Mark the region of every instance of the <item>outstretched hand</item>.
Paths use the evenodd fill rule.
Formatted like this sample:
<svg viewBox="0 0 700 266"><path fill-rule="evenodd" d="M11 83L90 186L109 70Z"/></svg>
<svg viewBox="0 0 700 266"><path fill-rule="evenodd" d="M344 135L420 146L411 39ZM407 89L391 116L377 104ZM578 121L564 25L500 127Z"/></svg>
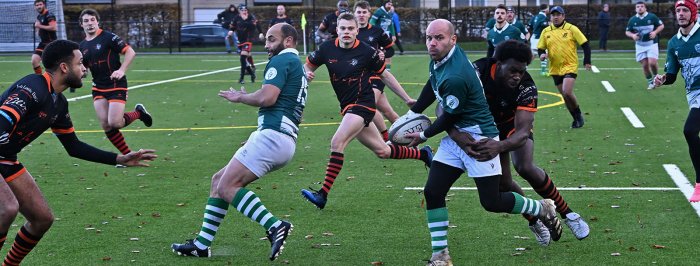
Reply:
<svg viewBox="0 0 700 266"><path fill-rule="evenodd" d="M123 155L118 155L116 162L121 165L128 166L136 166L147 167L150 165L146 163L152 161L158 157L154 152L156 150L148 149L140 149L134 152L133 151L127 154Z"/></svg>
<svg viewBox="0 0 700 266"><path fill-rule="evenodd" d="M228 90L223 90L218 93L218 95L232 102L237 103L241 101L241 97L246 94L247 94L244 87L242 86L240 91L238 91L232 88L232 87Z"/></svg>

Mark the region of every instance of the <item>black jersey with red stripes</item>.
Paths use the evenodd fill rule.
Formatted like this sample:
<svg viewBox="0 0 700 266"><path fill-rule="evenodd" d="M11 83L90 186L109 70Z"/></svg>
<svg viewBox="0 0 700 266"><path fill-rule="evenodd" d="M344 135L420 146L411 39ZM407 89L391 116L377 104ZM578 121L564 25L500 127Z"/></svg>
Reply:
<svg viewBox="0 0 700 266"><path fill-rule="evenodd" d="M39 14L37 17L37 21L39 21L41 25L48 26L52 23L50 22L56 23L56 19L55 15L51 13L48 9L45 9L43 13ZM57 35L56 31L51 31L42 29L38 29L38 34L42 43L48 43L57 39Z"/></svg>
<svg viewBox="0 0 700 266"><path fill-rule="evenodd" d="M113 72L117 70L121 67L120 54L124 54L130 46L118 36L111 32L98 29L96 37L91 40L83 40L80 44L80 50L83 55L83 61L85 65L89 69L93 79L93 87L100 89L123 88L127 88L127 84L126 75L117 81L110 78Z"/></svg>
<svg viewBox="0 0 700 266"><path fill-rule="evenodd" d="M502 81L495 80L495 77L498 65L496 59L492 58L482 58L472 63L475 68L484 87L484 91L490 110L499 129L503 127L513 127L516 110L523 110L533 112L537 112L537 103L538 95L537 88L532 78L526 70L518 88L512 89L508 88Z"/></svg>
<svg viewBox="0 0 700 266"><path fill-rule="evenodd" d="M393 46L394 44L391 37L387 34L380 28L367 23L367 26L363 28L360 28L357 37L357 39L371 46L376 49L387 49Z"/></svg>
<svg viewBox="0 0 700 266"><path fill-rule="evenodd" d="M336 95L342 109L352 104L357 104L372 108L375 108L375 103L374 94L369 79L372 75L381 74L385 69L384 61L380 58L377 50L366 44L356 40L352 47L348 49L339 47L339 40L335 39L321 44L318 49L310 54L307 58L307 63L316 66L326 65Z"/></svg>
<svg viewBox="0 0 700 266"><path fill-rule="evenodd" d="M254 15L250 14L247 19L243 19L243 18L239 16L235 18L231 24L231 30L237 31L236 32L239 43L252 42L254 39L256 28L259 28L257 21Z"/></svg>
<svg viewBox="0 0 700 266"><path fill-rule="evenodd" d="M63 93L56 93L51 86L51 77L47 72L42 75L32 74L24 77L9 87L0 97L0 120L4 120L10 123L0 123L0 125L10 125L8 126L0 126L0 160L6 160L13 161L17 159L15 155L49 128L56 134L66 134L74 132L73 125L68 110L68 103Z"/></svg>

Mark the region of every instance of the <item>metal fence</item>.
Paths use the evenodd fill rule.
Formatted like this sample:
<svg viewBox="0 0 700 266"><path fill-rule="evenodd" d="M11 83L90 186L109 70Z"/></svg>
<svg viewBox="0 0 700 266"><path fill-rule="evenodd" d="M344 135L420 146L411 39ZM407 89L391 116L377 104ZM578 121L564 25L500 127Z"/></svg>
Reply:
<svg viewBox="0 0 700 266"><path fill-rule="evenodd" d="M196 24L201 25L215 25L210 22L196 22L160 21L155 19L146 21L141 20L121 21L101 21L101 27L106 30L114 32L129 43L134 49L141 50L167 52L171 53L185 51L212 51L207 46L224 46L223 35L218 44L210 45L199 45L185 42L181 36L181 28L186 25ZM465 16L455 18L451 21L456 27L459 42L475 42L484 41L482 36L486 19L481 17L475 18ZM424 31L427 25L432 20L401 20L401 41L405 44L411 44L424 43ZM598 40L598 31L596 18L585 18L568 20L567 21L578 26L591 40ZM612 18L609 34L609 39L626 39L624 32L629 18L625 17ZM79 42L84 39L84 33L78 23L65 23L67 39ZM314 32L320 21L308 20L307 24L306 39L310 49L315 49ZM677 31L677 27L672 16L661 17L666 27L661 36L669 36ZM33 29L33 23L0 23L0 27L10 27L28 29ZM520 20L526 23L529 19L530 14L524 14ZM260 21L262 30L267 29L268 25L266 21ZM26 47L21 51L32 51L31 43L30 47ZM38 44L39 40L35 33L34 43ZM262 41L256 40L255 43L262 45ZM300 25L295 25L301 34Z"/></svg>

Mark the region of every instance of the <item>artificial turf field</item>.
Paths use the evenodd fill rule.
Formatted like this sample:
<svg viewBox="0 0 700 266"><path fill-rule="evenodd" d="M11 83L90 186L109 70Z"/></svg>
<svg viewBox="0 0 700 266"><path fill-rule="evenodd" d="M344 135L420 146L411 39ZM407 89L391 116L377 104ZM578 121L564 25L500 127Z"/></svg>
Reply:
<svg viewBox="0 0 700 266"><path fill-rule="evenodd" d="M539 60L530 65L541 95L534 129L536 163L550 174L569 206L588 222L592 232L586 240L576 240L565 225L563 239L545 248L538 246L524 219L518 215L486 213L480 205L475 190L454 190L449 193L450 224L449 237L450 252L456 265L508 264L623 265L663 264L694 265L700 217L662 165L674 164L692 181L694 173L682 131L688 108L681 78L674 85L647 92L641 69L631 53L593 53L593 62L599 73L580 70L575 90L587 123L582 129L570 130L571 119L550 78L539 77ZM52 228L24 261L27 265L98 265L102 264L171 265L268 265L269 244L261 227L231 208L212 245L214 257L205 259L178 257L171 252L169 244L196 237L201 225L203 209L208 196L210 176L226 164L236 150L256 126L256 108L231 103L217 96L217 91L238 86L238 57L227 55L138 55L127 74L130 88L127 110L142 102L154 117L153 127L147 129L138 120L122 131L131 149L155 148L160 157L148 168L117 168L69 158L56 138L47 133L22 151L19 158L36 180L57 217ZM405 188L423 187L428 173L420 161L380 160L356 141L345 151L345 166L336 181L325 209L320 211L300 197L300 188L320 187L328 158L330 140L340 119L338 104L323 66L309 87L309 95L294 160L287 166L249 185L272 213L295 224L282 255L273 264L320 265L367 265L375 261L388 265L420 265L430 258L430 240L420 191ZM72 118L80 140L116 152L100 128L89 95L90 77L76 93L68 93ZM396 55L391 70L409 94L416 98L428 75L428 55ZM0 55L0 86L3 90L31 71L28 55ZM1 253L5 254L24 219L20 215L14 222ZM636 129L619 108L630 107L645 127ZM387 89L394 110L403 115L408 108ZM464 175L454 186L474 188L474 182ZM246 77L248 92L260 88L260 80L251 85ZM484 56L484 52L468 53L472 61ZM608 92L600 81L608 81L616 92ZM255 55L256 63L265 63L266 55ZM438 136L427 142L437 150ZM516 175L514 179L527 188L527 183ZM526 190L528 197L540 198L531 190ZM258 76L261 80L264 64L259 64ZM432 106L426 114L433 116Z"/></svg>

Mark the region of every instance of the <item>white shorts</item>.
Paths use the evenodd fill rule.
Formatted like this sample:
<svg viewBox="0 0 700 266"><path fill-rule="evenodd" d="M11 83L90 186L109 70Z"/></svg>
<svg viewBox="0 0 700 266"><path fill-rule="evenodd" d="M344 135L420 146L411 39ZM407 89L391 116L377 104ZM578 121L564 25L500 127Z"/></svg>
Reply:
<svg viewBox="0 0 700 266"><path fill-rule="evenodd" d="M263 129L265 130L252 132L244 146L238 149L234 155L234 157L259 178L268 173L283 167L291 160L295 152L296 143L294 138L290 136L274 130L268 129Z"/></svg>
<svg viewBox="0 0 700 266"><path fill-rule="evenodd" d="M537 54L537 50L538 50L537 46L539 42L539 39L537 39L534 37L533 36L530 40L530 45L531 49L533 52L533 54Z"/></svg>
<svg viewBox="0 0 700 266"><path fill-rule="evenodd" d="M689 108L700 108L700 89L695 89L697 90L688 91L686 97L687 95L688 105L689 103Z"/></svg>
<svg viewBox="0 0 700 266"><path fill-rule="evenodd" d="M502 173L499 156L496 157L488 161L480 162L469 156L461 149L457 143L448 136L447 136L442 139L437 152L433 159L434 161L438 161L453 167L461 169L467 173L467 176L474 178L484 177L497 175L501 175ZM477 134L471 133L469 134L476 140L478 140L486 138ZM498 141L499 137L497 136L493 138Z"/></svg>
<svg viewBox="0 0 700 266"><path fill-rule="evenodd" d="M658 47L658 43L655 43L655 44L647 46L643 46L635 45L636 55L636 61L639 62L645 59L649 58L658 59L659 51Z"/></svg>

